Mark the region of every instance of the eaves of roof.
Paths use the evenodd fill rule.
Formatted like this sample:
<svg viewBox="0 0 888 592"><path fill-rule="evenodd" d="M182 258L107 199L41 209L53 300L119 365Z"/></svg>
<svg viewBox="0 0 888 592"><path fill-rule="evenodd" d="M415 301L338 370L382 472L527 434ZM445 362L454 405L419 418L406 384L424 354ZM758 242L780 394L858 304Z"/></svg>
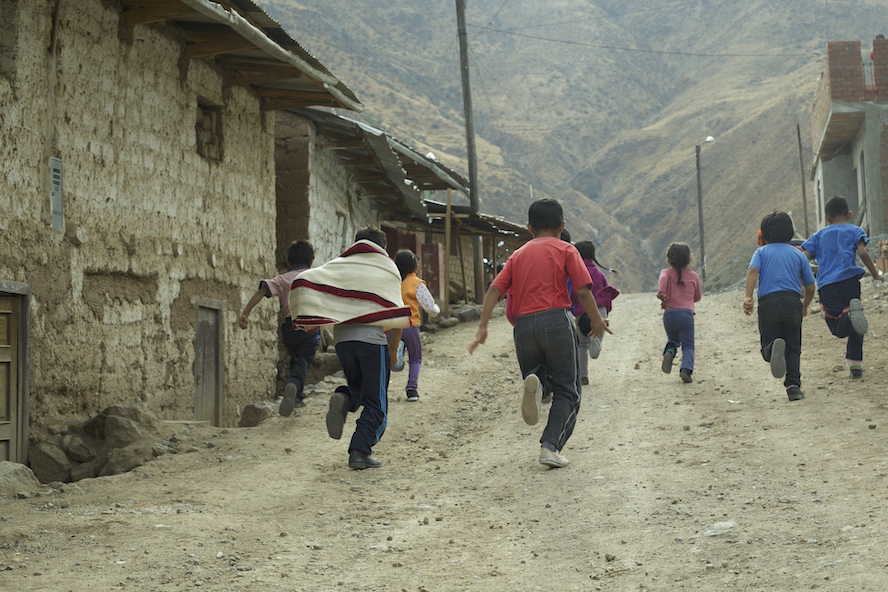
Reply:
<svg viewBox="0 0 888 592"><path fill-rule="evenodd" d="M327 147L336 152L342 165L348 169L362 190L362 196L375 200L390 219L408 221L416 219L425 221L427 214L420 189L408 176L398 157L392 149L385 134L381 131L365 124L331 113L316 109L293 109L288 112L310 119L319 134L325 138Z"/></svg>
<svg viewBox="0 0 888 592"><path fill-rule="evenodd" d="M364 107L354 93L316 58L304 49L276 22L251 0L121 0L123 25L131 27L152 23L169 22L182 30L186 43L182 58L187 59L213 58L231 74L226 84L251 87L262 99L262 110L273 110L314 106L341 107L359 112Z"/></svg>

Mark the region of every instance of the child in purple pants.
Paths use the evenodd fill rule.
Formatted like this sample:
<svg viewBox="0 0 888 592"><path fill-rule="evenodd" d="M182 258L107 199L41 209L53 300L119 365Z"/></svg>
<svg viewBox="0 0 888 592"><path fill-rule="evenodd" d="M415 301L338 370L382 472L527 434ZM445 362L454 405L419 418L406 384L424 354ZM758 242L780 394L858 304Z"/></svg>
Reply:
<svg viewBox="0 0 888 592"><path fill-rule="evenodd" d="M421 323L419 310L421 306L429 315L434 316L440 313L440 308L435 302L424 281L417 276L418 261L416 256L411 250L403 249L396 253L394 260L402 278L401 293L404 304L410 306L412 314L411 327L402 330L401 339L404 343L409 359L409 368L408 381L406 387L406 397L408 402L418 402L418 381L422 360L422 350L419 327Z"/></svg>

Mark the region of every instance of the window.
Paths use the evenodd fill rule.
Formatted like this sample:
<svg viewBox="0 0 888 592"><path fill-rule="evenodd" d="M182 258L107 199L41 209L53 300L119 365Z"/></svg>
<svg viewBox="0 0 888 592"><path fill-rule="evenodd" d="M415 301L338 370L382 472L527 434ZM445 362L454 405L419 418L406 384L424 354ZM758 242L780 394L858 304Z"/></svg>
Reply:
<svg viewBox="0 0 888 592"><path fill-rule="evenodd" d="M196 146L198 154L207 159L217 161L221 160L223 155L222 128L222 116L221 107L199 101L197 110L196 133Z"/></svg>

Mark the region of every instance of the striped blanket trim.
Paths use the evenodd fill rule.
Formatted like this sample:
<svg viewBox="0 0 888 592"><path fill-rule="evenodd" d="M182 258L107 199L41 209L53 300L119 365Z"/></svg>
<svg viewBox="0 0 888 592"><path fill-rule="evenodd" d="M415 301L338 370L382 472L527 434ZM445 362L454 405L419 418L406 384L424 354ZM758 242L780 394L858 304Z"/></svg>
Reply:
<svg viewBox="0 0 888 592"><path fill-rule="evenodd" d="M356 300L365 300L380 306L388 308L397 307L397 304L371 292L342 288L335 286L320 284L305 280L301 280L297 277L292 284L291 289L301 287L311 289L323 293L344 298L348 298Z"/></svg>

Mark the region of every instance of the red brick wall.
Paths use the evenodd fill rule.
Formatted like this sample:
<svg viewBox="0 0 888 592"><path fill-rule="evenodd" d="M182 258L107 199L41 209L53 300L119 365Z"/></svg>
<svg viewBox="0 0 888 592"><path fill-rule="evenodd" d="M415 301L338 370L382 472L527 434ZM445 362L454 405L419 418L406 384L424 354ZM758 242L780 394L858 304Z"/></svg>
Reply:
<svg viewBox="0 0 888 592"><path fill-rule="evenodd" d="M830 94L833 101L857 102L866 100L861 57L861 41L835 41L828 43L828 66L830 82Z"/></svg>
<svg viewBox="0 0 888 592"><path fill-rule="evenodd" d="M875 83L873 100L884 100L888 99L888 39L874 39L873 44L874 79Z"/></svg>

